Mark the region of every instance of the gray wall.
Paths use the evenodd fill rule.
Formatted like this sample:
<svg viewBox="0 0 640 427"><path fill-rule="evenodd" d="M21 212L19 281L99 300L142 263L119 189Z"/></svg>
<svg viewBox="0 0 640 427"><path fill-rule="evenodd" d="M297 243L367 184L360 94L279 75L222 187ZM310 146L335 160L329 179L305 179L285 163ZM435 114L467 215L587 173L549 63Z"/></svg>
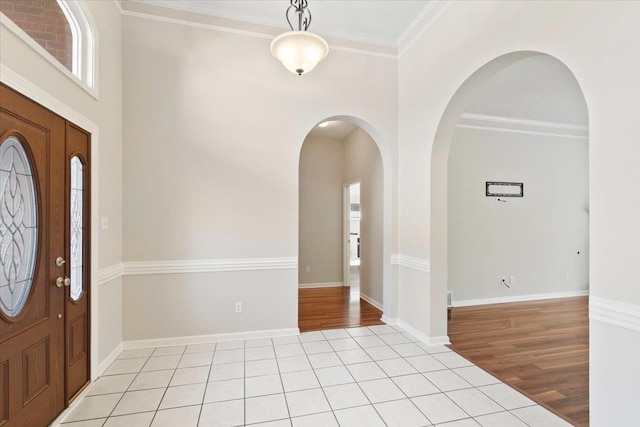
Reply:
<svg viewBox="0 0 640 427"><path fill-rule="evenodd" d="M124 149L124 263L146 262L145 274L124 276L123 337L127 340L176 337L177 330L157 327L157 318L168 324L181 324L180 336L273 329L296 329L298 272L287 263L298 256L299 162L302 144L310 129L324 119L346 111L353 116L365 119L393 146L397 134L396 117L387 112L397 104L397 87L386 83L398 79L396 59L372 56L363 61L362 55L336 50L308 76L301 78L285 70L269 51L270 39L126 16L124 20ZM229 274L217 268L218 263L229 259L269 266L270 272L248 270ZM205 300L207 309L185 319L185 312L193 310L186 301L195 296ZM234 314L234 302L245 303L242 314ZM191 267L202 260L208 266L201 271ZM141 301L149 301L151 305L140 312ZM258 308L250 301L264 301ZM278 267L283 258L287 266Z"/></svg>
<svg viewBox="0 0 640 427"><path fill-rule="evenodd" d="M342 141L330 139L307 138L302 148L300 159L300 186L299 193L300 209L299 222L300 226L299 237L299 263L298 276L299 284L334 284L343 282L343 249L342 242L343 232L342 197L344 157ZM306 274L306 267L310 267L310 272Z"/></svg>
<svg viewBox="0 0 640 427"><path fill-rule="evenodd" d="M380 153L375 143L363 129L357 129L344 140L344 183L360 181L360 195L361 219L360 223L361 247L360 283L360 290L361 294L382 305L383 299L382 273L383 251L383 169Z"/></svg>
<svg viewBox="0 0 640 427"><path fill-rule="evenodd" d="M473 300L583 291L588 289L588 219L588 142L584 139L538 135L480 129L458 128L455 133L449 159L449 223L449 290L453 292L453 302ZM485 197L485 181L524 182L524 198L502 198L506 203L498 202L496 197ZM501 276L514 276L515 280L510 289L501 284Z"/></svg>
<svg viewBox="0 0 640 427"><path fill-rule="evenodd" d="M360 180L361 226L360 292L381 305L383 301L382 270L383 254L383 168L379 150L373 139L359 127L342 141L313 138L307 138L303 146L300 162L300 223L299 246L299 284L343 283L343 185ZM311 272L305 273L305 266L310 266Z"/></svg>

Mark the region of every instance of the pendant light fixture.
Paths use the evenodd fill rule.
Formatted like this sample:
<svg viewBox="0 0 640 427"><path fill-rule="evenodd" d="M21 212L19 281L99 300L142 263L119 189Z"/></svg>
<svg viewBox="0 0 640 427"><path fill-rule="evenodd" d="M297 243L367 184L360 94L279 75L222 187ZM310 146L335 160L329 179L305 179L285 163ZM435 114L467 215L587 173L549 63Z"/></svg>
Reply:
<svg viewBox="0 0 640 427"><path fill-rule="evenodd" d="M288 70L299 75L310 72L315 66L327 56L329 49L328 45L324 39L317 35L308 31L309 26L311 22L311 14L308 8L308 0L290 0L290 6L288 7L285 15L291 30L276 37L271 44L271 52ZM290 17L291 13L297 19L298 29L294 30Z"/></svg>

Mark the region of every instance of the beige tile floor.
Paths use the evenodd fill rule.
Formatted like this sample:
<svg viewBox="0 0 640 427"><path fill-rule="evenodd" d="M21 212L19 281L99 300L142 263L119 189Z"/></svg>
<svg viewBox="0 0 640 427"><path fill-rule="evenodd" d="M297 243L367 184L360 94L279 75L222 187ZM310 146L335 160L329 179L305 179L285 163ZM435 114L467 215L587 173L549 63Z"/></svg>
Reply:
<svg viewBox="0 0 640 427"><path fill-rule="evenodd" d="M305 333L296 336L123 351L61 423L59 427L159 427L163 426L196 427L268 426L273 427L374 427L378 426L397 427L441 426L456 427L549 427L570 425L444 346L428 347L400 328L383 325L364 328L339 329Z"/></svg>

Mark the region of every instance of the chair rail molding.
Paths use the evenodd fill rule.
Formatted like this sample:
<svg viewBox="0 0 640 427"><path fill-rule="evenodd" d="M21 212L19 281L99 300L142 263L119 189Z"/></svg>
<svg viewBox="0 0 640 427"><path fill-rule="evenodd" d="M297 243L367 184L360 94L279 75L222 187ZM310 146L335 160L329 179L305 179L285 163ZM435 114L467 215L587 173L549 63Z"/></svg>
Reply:
<svg viewBox="0 0 640 427"><path fill-rule="evenodd" d="M635 331L640 333L640 305L625 303L600 297L592 296L589 299L589 316L590 320L594 320Z"/></svg>
<svg viewBox="0 0 640 427"><path fill-rule="evenodd" d="M154 261L139 261L125 262L123 266L123 275L127 276L140 275L172 274L189 273L199 273L241 271L276 270L293 270L298 268L298 262L297 257L275 257L271 258L256 258L222 259L182 260Z"/></svg>
<svg viewBox="0 0 640 427"><path fill-rule="evenodd" d="M98 274L98 286L101 286L114 280L122 276L124 271L124 263L117 263L110 266L103 268L99 269Z"/></svg>
<svg viewBox="0 0 640 427"><path fill-rule="evenodd" d="M399 254L393 254L391 258L391 265L397 265L423 272L430 273L430 261L427 259L420 258Z"/></svg>

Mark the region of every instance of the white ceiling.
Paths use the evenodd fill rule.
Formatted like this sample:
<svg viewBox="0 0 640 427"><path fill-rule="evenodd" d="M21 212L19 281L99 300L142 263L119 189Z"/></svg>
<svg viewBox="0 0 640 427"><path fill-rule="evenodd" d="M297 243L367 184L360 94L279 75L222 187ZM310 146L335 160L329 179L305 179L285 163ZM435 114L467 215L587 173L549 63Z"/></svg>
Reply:
<svg viewBox="0 0 640 427"><path fill-rule="evenodd" d="M412 29L424 18L435 4L436 0L380 0L376 1L344 0L309 0L309 9L313 15L310 31L327 36L391 46L396 46L405 36ZM289 29L285 17L285 12L289 5L289 0L240 0L230 1L208 0L131 0L131 1L238 20L258 24L262 24Z"/></svg>
<svg viewBox="0 0 640 427"><path fill-rule="evenodd" d="M562 63L548 55L539 55L519 61L504 69L491 78L476 98L468 106L464 112L505 117L588 126L588 116L586 104L582 93L577 81L569 69Z"/></svg>
<svg viewBox="0 0 640 427"><path fill-rule="evenodd" d="M327 126L323 128L318 126L314 127L307 136L308 137L320 138L338 140L343 140L359 127L349 122L343 121L329 121Z"/></svg>

